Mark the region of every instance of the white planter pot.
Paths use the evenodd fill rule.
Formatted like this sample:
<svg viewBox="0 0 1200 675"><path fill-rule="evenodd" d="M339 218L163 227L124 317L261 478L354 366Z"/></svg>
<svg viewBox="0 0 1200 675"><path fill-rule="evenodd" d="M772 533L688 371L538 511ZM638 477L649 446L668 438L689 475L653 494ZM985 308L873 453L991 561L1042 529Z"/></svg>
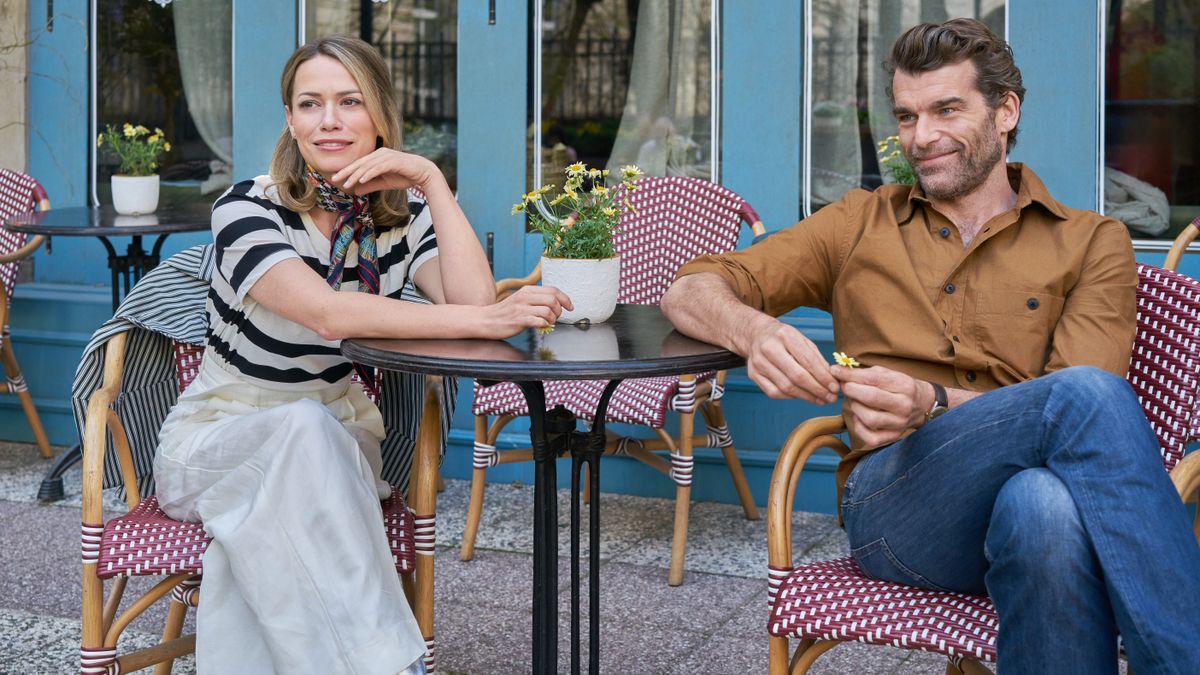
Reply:
<svg viewBox="0 0 1200 675"><path fill-rule="evenodd" d="M133 176L113 175L111 181L113 205L117 213L124 215L140 215L153 213L157 207L159 196L159 175L143 176Z"/></svg>
<svg viewBox="0 0 1200 675"><path fill-rule="evenodd" d="M586 319L592 323L599 323L608 319L615 310L620 274L619 257L595 260L577 260L543 257L541 259L542 285L555 287L562 291L571 299L574 309L561 313L558 323L574 323Z"/></svg>

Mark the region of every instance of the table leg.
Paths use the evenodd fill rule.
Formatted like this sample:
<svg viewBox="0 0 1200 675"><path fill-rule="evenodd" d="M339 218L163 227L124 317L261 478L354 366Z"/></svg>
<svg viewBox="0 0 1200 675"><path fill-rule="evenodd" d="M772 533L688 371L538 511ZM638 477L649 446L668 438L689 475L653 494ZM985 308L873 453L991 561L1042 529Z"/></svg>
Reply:
<svg viewBox="0 0 1200 675"><path fill-rule="evenodd" d="M556 460L559 453L549 434L557 430L564 420L555 418L546 410L544 390L542 382L522 382L517 384L522 390L530 406L530 433L535 465L534 507L533 600L532 642L533 646L533 674L540 675L557 672L557 537ZM569 423L574 428L573 415Z"/></svg>
<svg viewBox="0 0 1200 675"><path fill-rule="evenodd" d="M41 481L37 496L37 500L47 502L58 501L64 497L64 492L62 476L68 470L82 460L82 452L80 444L75 444L58 456L54 464Z"/></svg>
<svg viewBox="0 0 1200 675"><path fill-rule="evenodd" d="M572 464L571 572L572 582L572 673L579 673L579 607L580 603L579 546L580 535L579 480L581 465L586 463L589 473L589 673L595 675L599 674L600 640L600 597L599 593L600 549L600 501L599 496L600 474L600 461L606 445L605 421L608 403L621 380L614 379L607 384L601 395L590 432L571 444Z"/></svg>

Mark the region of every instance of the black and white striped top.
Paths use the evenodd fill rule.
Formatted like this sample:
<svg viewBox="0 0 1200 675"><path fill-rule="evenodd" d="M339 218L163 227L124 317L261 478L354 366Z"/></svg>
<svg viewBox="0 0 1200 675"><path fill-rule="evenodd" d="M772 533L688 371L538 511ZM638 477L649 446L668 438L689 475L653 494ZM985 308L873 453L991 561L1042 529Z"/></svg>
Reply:
<svg viewBox="0 0 1200 675"><path fill-rule="evenodd" d="M216 251L216 266L206 304L210 322L204 359L257 383L320 388L350 376L352 364L340 354L339 342L324 340L314 331L271 312L247 294L257 280L274 265L289 258L299 258L324 279L329 265L329 241L307 215L294 212L277 203L267 175L234 185L213 204L212 227ZM400 299L402 289L419 267L439 255L431 218L424 201L410 196L410 222L405 226L389 228L376 236L381 295ZM340 291L357 292L357 245L350 243Z"/></svg>

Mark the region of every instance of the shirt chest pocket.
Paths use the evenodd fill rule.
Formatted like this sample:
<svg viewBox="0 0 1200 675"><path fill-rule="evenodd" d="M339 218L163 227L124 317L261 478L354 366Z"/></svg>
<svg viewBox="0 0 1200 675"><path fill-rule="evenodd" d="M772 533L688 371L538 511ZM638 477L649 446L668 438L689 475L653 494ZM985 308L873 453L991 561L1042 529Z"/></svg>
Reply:
<svg viewBox="0 0 1200 675"><path fill-rule="evenodd" d="M986 357L997 366L1008 369L1021 378L1034 377L1042 373L1051 348L1053 333L1063 310L1064 298L1041 290L1018 290L1004 289L986 291L979 294L976 315L976 335L980 348Z"/></svg>

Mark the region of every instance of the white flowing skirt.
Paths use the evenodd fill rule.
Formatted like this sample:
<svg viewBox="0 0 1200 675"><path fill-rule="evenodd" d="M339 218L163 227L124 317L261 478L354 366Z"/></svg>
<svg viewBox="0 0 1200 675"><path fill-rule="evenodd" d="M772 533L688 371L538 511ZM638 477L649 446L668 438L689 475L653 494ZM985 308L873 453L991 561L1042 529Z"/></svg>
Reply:
<svg viewBox="0 0 1200 675"><path fill-rule="evenodd" d="M314 388L267 389L246 382L205 360L197 377L164 422L154 466L157 496L164 511L173 518L202 523L213 540L204 555L202 600L197 613L197 672L201 674L252 673L397 673L424 655L425 644L399 583L383 527L380 499L388 495L387 485L379 480L379 445L384 433L381 414L359 387L348 382Z"/></svg>

